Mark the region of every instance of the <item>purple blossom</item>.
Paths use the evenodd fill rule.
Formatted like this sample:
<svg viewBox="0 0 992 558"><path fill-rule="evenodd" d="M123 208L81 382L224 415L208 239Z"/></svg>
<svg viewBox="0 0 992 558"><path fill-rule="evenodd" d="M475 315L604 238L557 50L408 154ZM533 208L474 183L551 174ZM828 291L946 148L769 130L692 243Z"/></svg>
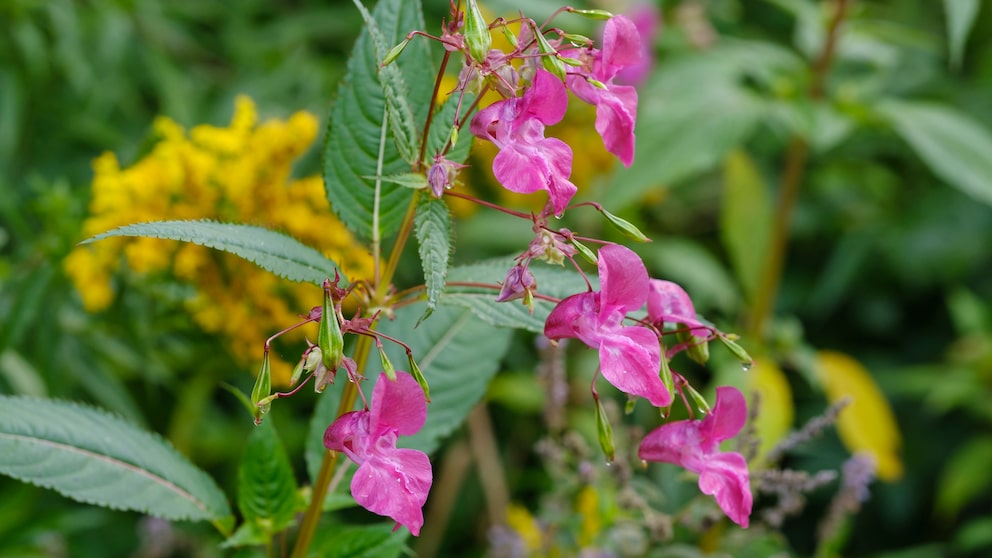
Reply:
<svg viewBox="0 0 992 558"><path fill-rule="evenodd" d="M417 537L423 524L422 510L432 483L432 469L428 456L419 450L396 448L398 435L408 436L420 431L426 419L427 409L423 391L412 375L397 370L396 381L390 381L384 374L380 375L373 391L371 409L344 414L328 427L324 435L324 444L329 450L342 452L359 465L351 484L351 493L357 503L372 512L389 517L408 528Z"/></svg>
<svg viewBox="0 0 992 558"><path fill-rule="evenodd" d="M500 150L493 162L493 172L498 181L509 190L520 193L530 193L541 190L548 192L556 214L561 214L577 190L576 186L569 180L572 163L572 152L570 147L558 138L544 138L545 126L555 124L563 118L567 105L567 91L559 79L544 70L537 70L532 84L521 97L512 97L495 103L479 111L472 120L470 130L476 137L494 142Z"/></svg>
<svg viewBox="0 0 992 558"><path fill-rule="evenodd" d="M602 138L606 149L618 157L624 165L629 166L633 162L635 138L634 130L638 101L636 89L632 86L615 84L613 80L622 69L639 64L643 56L640 35L636 26L629 18L617 15L609 19L604 29L602 50L592 48L566 51L562 55L586 61L585 66L570 74L566 81L569 89L582 100L596 106L596 117L595 128ZM600 83L602 87L593 84L590 79Z"/></svg>
<svg viewBox="0 0 992 558"><path fill-rule="evenodd" d="M719 451L720 442L734 437L745 424L747 416L746 402L742 393L734 387L717 387L716 392L716 403L711 413L701 420L683 420L664 424L647 435L641 443L638 454L643 460L676 464L699 474L698 487L705 494L714 496L719 506L731 520L743 527L748 527L752 503L747 463L740 453Z"/></svg>
<svg viewBox="0 0 992 558"><path fill-rule="evenodd" d="M525 265L517 264L508 271L506 275L496 302L504 302L521 299L526 299L529 293L531 296L537 287L537 282L534 276Z"/></svg>
<svg viewBox="0 0 992 558"><path fill-rule="evenodd" d="M645 266L634 252L620 245L607 245L600 249L598 266L601 290L573 295L560 302L547 317L544 334L550 339L577 338L600 351L600 366L604 377L615 387L628 394L644 397L657 407L665 407L671 404L672 396L660 378L660 345L656 334L646 327L621 325L626 313L640 309L647 299L649 280Z"/></svg>

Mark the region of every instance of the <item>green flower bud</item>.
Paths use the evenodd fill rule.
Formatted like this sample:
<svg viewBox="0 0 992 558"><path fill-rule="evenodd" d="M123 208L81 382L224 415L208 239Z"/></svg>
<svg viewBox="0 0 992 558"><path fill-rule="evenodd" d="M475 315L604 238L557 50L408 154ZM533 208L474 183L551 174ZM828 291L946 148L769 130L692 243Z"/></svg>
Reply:
<svg viewBox="0 0 992 558"><path fill-rule="evenodd" d="M687 383L684 388L689 394L699 412L707 416L711 412L711 408L705 398L689 385Z"/></svg>
<svg viewBox="0 0 992 558"><path fill-rule="evenodd" d="M615 16L611 12L599 9L582 9L570 8L568 11L575 14L598 20L607 20Z"/></svg>
<svg viewBox="0 0 992 558"><path fill-rule="evenodd" d="M625 236L630 239L639 242L649 242L652 240L647 237L634 225L628 221L619 217L604 209L600 209L601 213L607 218L609 222Z"/></svg>
<svg viewBox="0 0 992 558"><path fill-rule="evenodd" d="M709 349L708 342L691 334L687 329L680 329L677 334L678 340L683 343L688 343L686 351L686 355L695 362L701 365L705 365L709 358ZM680 323L678 328L686 328L686 325Z"/></svg>
<svg viewBox="0 0 992 558"><path fill-rule="evenodd" d="M535 36L537 40L539 52L543 54L541 61L544 68L555 76L564 81L566 77L567 73L565 65L557 56L557 52L550 44L539 29L535 29Z"/></svg>
<svg viewBox="0 0 992 558"><path fill-rule="evenodd" d="M718 335L718 338L721 342L742 364L745 370L750 369L753 364L753 358L739 345L728 335Z"/></svg>
<svg viewBox="0 0 992 558"><path fill-rule="evenodd" d="M476 0L466 0L464 31L464 38L470 54L473 60L477 62L481 62L485 61L491 46L492 40L488 25L484 19L480 9Z"/></svg>
<svg viewBox="0 0 992 558"><path fill-rule="evenodd" d="M339 368L343 356L344 344L342 335L332 299L330 281L324 280L324 297L321 318L318 331L318 346L321 353L323 365L333 374Z"/></svg>
<svg viewBox="0 0 992 558"><path fill-rule="evenodd" d="M268 397L271 392L271 370L268 351L266 351L263 358L263 362L260 370L257 376L251 395L251 402L253 406L253 410L254 420L256 425L262 423L262 416L267 413L270 407L271 401Z"/></svg>
<svg viewBox="0 0 992 558"><path fill-rule="evenodd" d="M615 455L615 446L613 433L611 425L605 409L601 401L596 397L596 419L598 440L601 447L609 462L613 462Z"/></svg>
<svg viewBox="0 0 992 558"><path fill-rule="evenodd" d="M594 265L598 264L598 257L587 247L579 241L572 238L571 243L586 260Z"/></svg>
<svg viewBox="0 0 992 558"><path fill-rule="evenodd" d="M394 61L402 52L409 43L411 39L407 38L400 43L392 48L386 55L381 64L383 67L388 65Z"/></svg>
<svg viewBox="0 0 992 558"><path fill-rule="evenodd" d="M396 370L380 344L377 346L381 364L384 373L390 381L396 381Z"/></svg>
<svg viewBox="0 0 992 558"><path fill-rule="evenodd" d="M412 354L408 354L408 362L409 370L411 374L423 390L426 402L430 404L429 386L426 379L418 365L414 359Z"/></svg>

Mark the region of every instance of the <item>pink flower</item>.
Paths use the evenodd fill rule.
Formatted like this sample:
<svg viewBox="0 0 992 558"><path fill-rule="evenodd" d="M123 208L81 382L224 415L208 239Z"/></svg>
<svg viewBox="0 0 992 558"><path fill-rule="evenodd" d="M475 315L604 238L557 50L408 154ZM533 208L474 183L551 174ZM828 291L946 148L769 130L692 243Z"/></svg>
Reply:
<svg viewBox="0 0 992 558"><path fill-rule="evenodd" d="M648 316L651 322L660 328L665 324L684 324L694 335L705 337L713 328L699 321L693 303L684 289L677 284L669 281L651 279L647 301Z"/></svg>
<svg viewBox="0 0 992 558"><path fill-rule="evenodd" d="M476 137L494 142L500 150L493 163L493 172L498 181L509 190L520 193L530 193L540 190L547 190L556 214L561 214L578 188L569 181L572 162L572 151L562 140L544 137L545 126L555 124L563 118L567 105L567 92L561 81L547 71L538 69L532 84L521 97L513 97L495 103L479 111L472 120L470 130Z"/></svg>
<svg viewBox="0 0 992 558"><path fill-rule="evenodd" d="M582 100L596 106L596 117L595 128L602 138L606 149L615 155L628 167L633 162L635 137L634 130L638 101L637 92L633 86L614 84L613 79L622 69L641 63L642 50L639 32L634 22L623 16L618 15L609 19L605 25L602 50L594 49L565 51L562 55L587 61L586 66L575 73L570 73L566 81L569 89ZM590 78L602 84L604 89L589 82Z"/></svg>
<svg viewBox="0 0 992 558"><path fill-rule="evenodd" d="M371 409L344 414L326 429L323 444L330 450L342 452L359 465L351 484L351 492L356 502L370 511L386 516L407 527L417 537L423 524L422 510L432 483L432 467L427 455L417 450L396 448L397 436L414 434L421 429L426 419L427 409L423 390L409 373L397 371L396 380L391 382L384 374L380 375L373 391Z"/></svg>
<svg viewBox="0 0 992 558"><path fill-rule="evenodd" d="M745 398L740 391L732 387L718 387L715 406L711 413L702 420L684 420L664 424L646 436L639 447L638 455L642 460L672 463L699 474L699 488L705 494L714 496L719 506L731 520L743 527L748 527L752 503L747 463L741 454L734 452L720 452L719 443L735 436L746 422L747 411Z"/></svg>
<svg viewBox="0 0 992 558"><path fill-rule="evenodd" d="M656 334L647 328L638 326L623 326L622 322L627 312L639 310L647 298L649 281L646 269L638 256L628 248L618 245L607 245L600 249L598 266L601 292L587 292L571 296L560 302L547 317L544 334L550 339L577 338L600 351L600 366L604 377L615 387L628 394L644 397L657 407L665 407L671 404L672 396L659 377L660 367L660 345Z"/></svg>
<svg viewBox="0 0 992 558"><path fill-rule="evenodd" d="M636 86L640 85L647 77L654 64L654 57L653 44L662 24L660 9L655 4L643 3L634 7L628 14L629 18L634 22L641 41L641 59L638 63L624 67L616 74L616 81L625 84Z"/></svg>

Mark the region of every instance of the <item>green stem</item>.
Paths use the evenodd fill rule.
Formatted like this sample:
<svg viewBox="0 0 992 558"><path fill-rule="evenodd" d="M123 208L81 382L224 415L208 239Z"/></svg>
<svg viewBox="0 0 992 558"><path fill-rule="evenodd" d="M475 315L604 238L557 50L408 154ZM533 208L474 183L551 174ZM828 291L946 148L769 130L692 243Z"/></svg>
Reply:
<svg viewBox="0 0 992 558"><path fill-rule="evenodd" d="M299 532L291 557L296 558L302 558L306 556L321 515L324 501L339 459L340 453L328 450L324 455L318 475L311 492L311 500L303 518ZM353 410L358 391L357 385L349 380L344 387L336 416L339 417ZM362 336L358 340L355 352L356 367L360 375L365 370L368 360L372 343L370 338Z"/></svg>
<svg viewBox="0 0 992 558"><path fill-rule="evenodd" d="M757 340L762 339L766 321L771 314L780 287L792 216L805 175L809 154L809 146L804 138L795 135L790 141L786 154L779 200L774 217L769 248L764 264L760 282L747 329L751 338ZM836 9L830 22L824 47L812 68L812 77L809 94L814 101L822 99L824 95L826 77L834 59L840 26L846 14L849 0L835 0Z"/></svg>
<svg viewBox="0 0 992 558"><path fill-rule="evenodd" d="M375 294L376 304L381 304L385 300L387 291L397 267L406 243L413 228L418 199L421 192L417 191L412 198L406 212L398 234L396 240L393 245L386 267L381 276L375 290Z"/></svg>

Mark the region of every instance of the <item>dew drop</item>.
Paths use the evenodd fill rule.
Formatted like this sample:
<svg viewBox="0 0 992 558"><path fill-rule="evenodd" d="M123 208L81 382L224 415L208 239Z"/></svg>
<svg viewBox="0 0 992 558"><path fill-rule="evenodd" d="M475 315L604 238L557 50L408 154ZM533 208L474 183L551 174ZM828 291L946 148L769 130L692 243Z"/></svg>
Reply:
<svg viewBox="0 0 992 558"><path fill-rule="evenodd" d="M748 361L750 362L743 362L741 365L742 369L744 372L748 372L753 366L753 361Z"/></svg>
<svg viewBox="0 0 992 558"><path fill-rule="evenodd" d="M608 468L613 466L613 461L609 460L606 460L605 462L605 466L608 467Z"/></svg>

